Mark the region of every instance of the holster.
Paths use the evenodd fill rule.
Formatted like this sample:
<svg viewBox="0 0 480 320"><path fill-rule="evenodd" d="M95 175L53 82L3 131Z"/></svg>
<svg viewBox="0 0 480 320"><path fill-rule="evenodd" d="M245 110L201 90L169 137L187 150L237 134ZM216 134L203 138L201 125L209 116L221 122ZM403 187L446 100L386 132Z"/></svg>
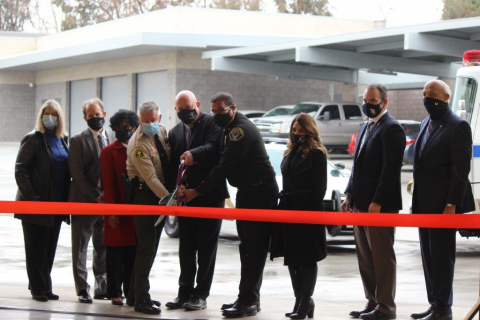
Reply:
<svg viewBox="0 0 480 320"><path fill-rule="evenodd" d="M127 176L129 175L123 174L122 173L122 178L125 183L125 200L127 204L131 204L133 203L134 195L136 192L138 188L139 182L139 180L137 176L136 177L132 179Z"/></svg>

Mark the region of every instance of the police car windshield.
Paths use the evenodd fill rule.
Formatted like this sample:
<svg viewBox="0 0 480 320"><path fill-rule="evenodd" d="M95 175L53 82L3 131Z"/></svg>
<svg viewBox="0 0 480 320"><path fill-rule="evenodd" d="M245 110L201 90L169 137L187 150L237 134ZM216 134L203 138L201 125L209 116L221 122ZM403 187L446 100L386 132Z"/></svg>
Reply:
<svg viewBox="0 0 480 320"><path fill-rule="evenodd" d="M315 115L320 107L321 107L321 105L305 104L299 104L295 106L290 114L291 115L296 115L302 113L306 113Z"/></svg>

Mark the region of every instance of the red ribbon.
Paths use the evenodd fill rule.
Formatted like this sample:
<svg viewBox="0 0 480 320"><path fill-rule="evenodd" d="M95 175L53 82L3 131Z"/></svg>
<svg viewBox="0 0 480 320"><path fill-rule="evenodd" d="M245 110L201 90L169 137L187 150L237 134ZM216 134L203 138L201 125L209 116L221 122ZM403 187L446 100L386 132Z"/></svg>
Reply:
<svg viewBox="0 0 480 320"><path fill-rule="evenodd" d="M259 209L228 209L220 208L161 206L147 205L107 204L26 201L0 201L0 212L5 213L32 214L57 214L80 215L162 215L237 220L260 221L336 225L376 226L389 227L412 227L435 228L468 229L480 229L480 214L464 214L460 215L448 214L391 214L355 213L312 211L271 210Z"/></svg>

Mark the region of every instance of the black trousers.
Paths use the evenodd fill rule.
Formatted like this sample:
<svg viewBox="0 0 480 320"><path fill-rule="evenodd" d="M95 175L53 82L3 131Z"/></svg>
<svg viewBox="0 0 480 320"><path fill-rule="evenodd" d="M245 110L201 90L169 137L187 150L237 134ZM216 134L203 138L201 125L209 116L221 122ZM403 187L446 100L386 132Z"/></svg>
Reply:
<svg viewBox="0 0 480 320"><path fill-rule="evenodd" d="M453 301L453 287L454 271L456 255L456 229L450 229L419 228L419 232L421 251L427 292L428 300L436 312L450 312Z"/></svg>
<svg viewBox="0 0 480 320"><path fill-rule="evenodd" d="M108 296L112 298L118 298L122 297L122 284L123 286L123 291L127 298L130 288L130 283L134 265L136 252L136 245L132 246L121 246L117 247L111 246L106 246L106 257L107 291Z"/></svg>
<svg viewBox="0 0 480 320"><path fill-rule="evenodd" d="M41 295L52 292L51 272L53 265L61 226L62 220L60 217L56 217L54 226L50 227L42 226L22 221L24 237L26 258L26 265L29 282L29 288L33 296L34 295Z"/></svg>
<svg viewBox="0 0 480 320"><path fill-rule="evenodd" d="M133 215L137 241L137 247L134 266L134 270L130 285L134 290L129 291L128 298L134 298L137 304L141 301L150 299L149 288L150 290L149 275L156 256L162 231L165 223L165 218L156 228L154 225L159 216L143 216ZM140 191L134 195L133 204L158 205L160 199L152 194Z"/></svg>
<svg viewBox="0 0 480 320"><path fill-rule="evenodd" d="M178 297L188 297L192 295L198 298L206 300L209 295L214 273L219 234L221 228L222 220L216 219L208 219L184 217L178 217L179 229L179 256L181 273L179 279L179 286ZM224 207L224 201L214 207ZM195 284L195 277L196 279L196 287Z"/></svg>
<svg viewBox="0 0 480 320"><path fill-rule="evenodd" d="M241 302L247 305L254 305L259 300L260 294L260 290L263 279L263 272L267 256L274 224L269 222L243 221L237 220L237 231L241 242L239 248L241 267L241 277L239 287L239 293L238 297ZM277 207L278 186L275 180L271 183L250 188L243 189L239 189L237 193L236 204L236 208L267 209L273 209Z"/></svg>

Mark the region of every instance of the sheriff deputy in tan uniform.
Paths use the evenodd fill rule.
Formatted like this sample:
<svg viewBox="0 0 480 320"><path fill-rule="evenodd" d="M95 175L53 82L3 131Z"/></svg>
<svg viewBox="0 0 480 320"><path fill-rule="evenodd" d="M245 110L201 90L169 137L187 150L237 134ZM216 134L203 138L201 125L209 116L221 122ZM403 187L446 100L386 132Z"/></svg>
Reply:
<svg viewBox="0 0 480 320"><path fill-rule="evenodd" d="M158 205L160 199L171 192L174 184L169 163L170 151L165 127L159 125L161 118L159 107L154 101L147 101L142 103L139 109L139 115L141 124L139 128L133 135L128 144L127 153L127 172L130 179L138 179L133 196L132 203L137 204ZM134 216L135 229L137 238L137 249L133 274L130 287L134 289L134 295L129 293L127 304L135 307L135 311L150 314L157 314L161 313L159 301L151 300L149 293L149 274L155 258L165 220L156 227L154 225L159 216Z"/></svg>

